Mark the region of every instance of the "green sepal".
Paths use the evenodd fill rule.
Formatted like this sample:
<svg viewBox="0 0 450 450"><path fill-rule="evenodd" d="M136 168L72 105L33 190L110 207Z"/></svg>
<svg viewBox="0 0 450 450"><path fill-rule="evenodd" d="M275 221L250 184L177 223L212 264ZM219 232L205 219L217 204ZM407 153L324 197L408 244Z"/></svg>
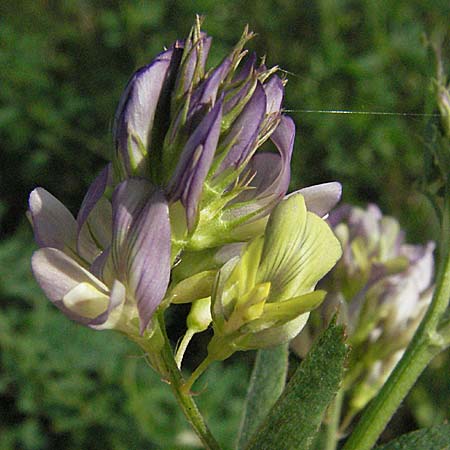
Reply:
<svg viewBox="0 0 450 450"><path fill-rule="evenodd" d="M248 324L248 329L254 332L260 331L269 327L276 325L282 325L293 320L299 316L316 308L322 303L326 295L326 291L314 291L314 292L280 302L265 303L263 312L258 320Z"/></svg>

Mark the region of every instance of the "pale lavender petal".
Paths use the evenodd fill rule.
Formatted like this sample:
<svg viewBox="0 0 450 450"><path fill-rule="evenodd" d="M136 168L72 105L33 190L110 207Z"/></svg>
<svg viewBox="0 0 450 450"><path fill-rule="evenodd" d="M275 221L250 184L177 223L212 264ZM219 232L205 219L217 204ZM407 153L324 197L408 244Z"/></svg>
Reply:
<svg viewBox="0 0 450 450"><path fill-rule="evenodd" d="M34 232L35 240L40 247L50 247L57 248L61 250L65 247L75 248L76 232L77 227L75 219L69 211L62 203L46 190L42 188L36 188L31 193L29 199L29 210Z"/></svg>
<svg viewBox="0 0 450 450"><path fill-rule="evenodd" d="M237 168L250 156L252 151L254 150L261 124L264 118L266 110L266 96L262 85L258 82L254 92L251 98L246 105L241 113L233 124L228 135L223 144L225 147L235 139L235 142L224 159L216 174L218 174L224 170L232 167Z"/></svg>
<svg viewBox="0 0 450 450"><path fill-rule="evenodd" d="M55 248L42 248L34 253L32 259L32 267L33 273L36 279L48 298L54 302L59 301L72 289L78 284L85 282L92 284L101 291L107 292L106 286L74 260L61 251Z"/></svg>
<svg viewBox="0 0 450 450"><path fill-rule="evenodd" d="M146 162L144 151L148 151L154 118L160 96L171 71L172 62L179 59L178 53L182 50L173 47L162 53L148 65L138 70L130 80L121 98L116 114L114 126L114 138L117 151L121 156L127 175L134 175L138 173L143 173ZM141 143L144 148L139 147Z"/></svg>
<svg viewBox="0 0 450 450"><path fill-rule="evenodd" d="M66 308L62 302L63 297L74 288L81 283L88 283L106 295L108 292L107 287L99 280L81 266L74 260L61 251L55 248L43 248L34 253L31 261L33 274L43 291L50 300L71 319L86 325L92 319L87 319L78 315Z"/></svg>
<svg viewBox="0 0 450 450"><path fill-rule="evenodd" d="M78 226L78 232L77 249L80 255L90 263L106 248L110 245L112 233L112 215L110 201L103 197L107 188L112 185L112 169L111 164L108 164L92 184L89 189L83 201L77 218Z"/></svg>
<svg viewBox="0 0 450 450"><path fill-rule="evenodd" d="M198 211L198 206L203 188L203 184L212 163L219 138L222 114L222 100L219 100L211 111L207 114L186 143L173 176L168 186L169 198L172 202L180 200L186 210L186 216L189 230L194 227Z"/></svg>
<svg viewBox="0 0 450 450"><path fill-rule="evenodd" d="M119 184L114 191L112 201L113 232L111 252L114 269L119 280L123 281L126 276L127 267L126 254L126 244L129 231L138 216L146 204L149 197L152 193L154 189L151 184L147 180L136 178L131 178Z"/></svg>
<svg viewBox="0 0 450 450"><path fill-rule="evenodd" d="M323 217L329 213L336 205L340 200L342 193L342 185L338 182L329 182L300 189L298 192L303 195L308 210L316 214L321 217Z"/></svg>
<svg viewBox="0 0 450 450"><path fill-rule="evenodd" d="M168 205L162 191L155 191L148 200L129 231L127 238L127 285L132 292L136 300L140 318L140 326L141 334L145 330L155 310L159 305L165 295L169 282L171 262L171 236Z"/></svg>
<svg viewBox="0 0 450 450"><path fill-rule="evenodd" d="M434 272L434 259L433 254L435 247L435 242L429 242L425 245L410 245L404 244L401 249L401 254L407 257L410 262L410 266L406 272L406 276L412 279L416 288L421 293L425 291L430 285L432 281Z"/></svg>
<svg viewBox="0 0 450 450"><path fill-rule="evenodd" d="M284 88L282 80L276 75L273 75L268 82L264 84L264 89L266 94L267 100L267 105L266 114L268 115L281 112L280 111L284 93Z"/></svg>

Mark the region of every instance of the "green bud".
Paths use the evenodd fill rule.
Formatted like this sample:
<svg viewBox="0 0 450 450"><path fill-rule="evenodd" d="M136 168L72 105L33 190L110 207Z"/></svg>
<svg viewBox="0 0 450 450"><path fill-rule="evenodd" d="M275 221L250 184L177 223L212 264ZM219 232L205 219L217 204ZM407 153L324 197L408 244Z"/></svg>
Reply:
<svg viewBox="0 0 450 450"><path fill-rule="evenodd" d="M194 301L191 308L190 312L187 318L187 328L193 332L198 333L206 330L210 324L212 320L210 309L211 307L211 301L210 297L207 297Z"/></svg>
<svg viewBox="0 0 450 450"><path fill-rule="evenodd" d="M339 243L326 223L316 215L307 211L302 195L296 193L283 201L273 210L268 222L265 235L251 240L243 249L240 256L232 259L219 270L217 279L212 295L212 309L214 336L208 348L209 358L214 359L222 359L237 350L245 350L272 346L293 338L304 326L311 310L320 305L325 296L325 291L314 291L315 285L333 266L340 256L341 251Z"/></svg>

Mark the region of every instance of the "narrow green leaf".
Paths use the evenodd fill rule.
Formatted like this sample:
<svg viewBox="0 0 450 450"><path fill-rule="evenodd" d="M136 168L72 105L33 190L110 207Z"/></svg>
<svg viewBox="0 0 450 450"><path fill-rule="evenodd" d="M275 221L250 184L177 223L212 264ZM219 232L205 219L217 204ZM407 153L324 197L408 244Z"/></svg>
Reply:
<svg viewBox="0 0 450 450"><path fill-rule="evenodd" d="M344 340L344 330L342 326L337 326L334 320L317 341L306 358L297 369L282 395L269 413L264 423L253 436L247 450L287 450L298 449L307 450L313 442L327 408L337 392L342 379L347 350Z"/></svg>
<svg viewBox="0 0 450 450"><path fill-rule="evenodd" d="M376 447L376 450L450 450L450 424L445 424L433 427L421 429L401 436L385 445Z"/></svg>
<svg viewBox="0 0 450 450"><path fill-rule="evenodd" d="M288 363L288 344L283 344L273 348L258 350L248 390L245 407L243 413L237 447L239 450L244 448L252 435L261 424L267 414L281 394L285 386Z"/></svg>

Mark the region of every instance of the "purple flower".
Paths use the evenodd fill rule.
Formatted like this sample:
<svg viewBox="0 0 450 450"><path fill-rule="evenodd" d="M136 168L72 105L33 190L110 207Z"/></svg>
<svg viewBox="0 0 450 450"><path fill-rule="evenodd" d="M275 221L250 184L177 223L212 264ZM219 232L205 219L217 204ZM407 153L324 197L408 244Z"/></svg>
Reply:
<svg viewBox="0 0 450 450"><path fill-rule="evenodd" d="M71 319L95 329L113 328L134 334L138 328L141 334L146 330L154 312L164 297L169 280L170 270L170 226L167 202L162 191L153 187L146 179L131 178L121 183L114 190L110 201L107 196L107 188L111 186L111 169L108 165L92 184L84 199L76 220L63 204L44 189L37 187L29 196L29 216L33 226L36 241L41 248L35 252L32 258L32 268L35 277L48 298Z"/></svg>

